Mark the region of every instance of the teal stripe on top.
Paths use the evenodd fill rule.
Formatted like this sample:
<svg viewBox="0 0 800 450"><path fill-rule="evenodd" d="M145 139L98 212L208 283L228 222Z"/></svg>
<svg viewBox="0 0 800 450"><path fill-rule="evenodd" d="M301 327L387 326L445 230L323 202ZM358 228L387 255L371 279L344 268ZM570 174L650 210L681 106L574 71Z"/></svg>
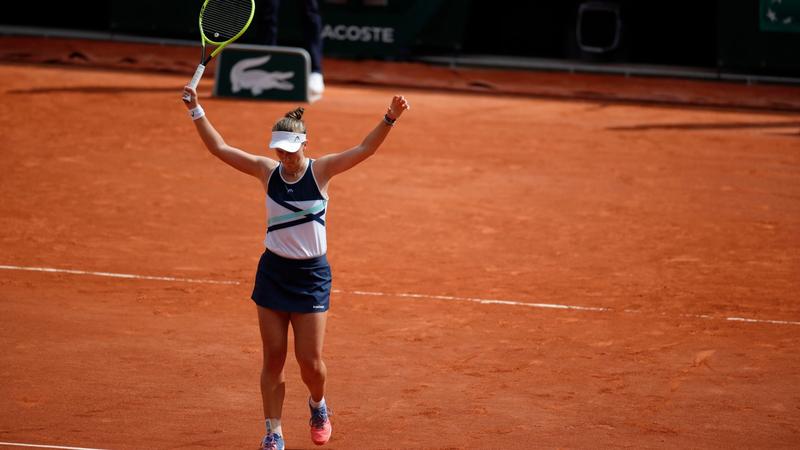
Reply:
<svg viewBox="0 0 800 450"><path fill-rule="evenodd" d="M325 199L308 209L292 213L279 216L273 217L269 219L268 226L272 226L277 224L286 222L309 215L315 214L325 209L327 202Z"/></svg>

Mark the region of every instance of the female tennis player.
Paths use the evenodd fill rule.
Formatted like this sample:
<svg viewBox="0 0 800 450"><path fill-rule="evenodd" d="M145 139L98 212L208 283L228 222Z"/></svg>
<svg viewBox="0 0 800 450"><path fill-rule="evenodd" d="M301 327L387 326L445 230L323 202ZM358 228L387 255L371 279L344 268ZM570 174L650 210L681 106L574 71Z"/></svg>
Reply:
<svg viewBox="0 0 800 450"><path fill-rule="evenodd" d="M266 428L266 434L261 444L261 449L284 450L284 442L281 424L281 415L285 392L284 365L287 352L288 328L291 323L295 341L295 355L301 371L301 376L310 393L309 398L311 437L314 444L323 445L330 439L332 430L325 398L326 368L322 354L332 277L327 259L326 224L327 189L332 178L362 162L377 151L396 121L411 106L403 96L394 96L384 116L359 145L339 153L332 153L314 160L304 156L308 143L306 126L302 120L303 107L288 113L273 125L269 148L275 149L277 160L251 154L227 144L213 126L198 103L196 91L187 85L183 90L190 100L186 104L202 141L211 153L235 169L255 177L261 182L266 193L267 219L266 248L259 261L251 299L256 303L263 349L261 389Z"/></svg>

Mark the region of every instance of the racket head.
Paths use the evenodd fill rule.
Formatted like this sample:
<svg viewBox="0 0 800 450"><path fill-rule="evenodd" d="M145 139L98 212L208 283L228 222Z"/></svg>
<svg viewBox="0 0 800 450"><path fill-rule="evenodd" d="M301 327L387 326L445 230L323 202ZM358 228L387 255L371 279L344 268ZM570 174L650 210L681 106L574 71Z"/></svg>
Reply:
<svg viewBox="0 0 800 450"><path fill-rule="evenodd" d="M216 54L221 48L237 39L246 31L253 19L255 8L255 0L205 0L199 15L199 25L203 44L210 43L219 46L212 55Z"/></svg>

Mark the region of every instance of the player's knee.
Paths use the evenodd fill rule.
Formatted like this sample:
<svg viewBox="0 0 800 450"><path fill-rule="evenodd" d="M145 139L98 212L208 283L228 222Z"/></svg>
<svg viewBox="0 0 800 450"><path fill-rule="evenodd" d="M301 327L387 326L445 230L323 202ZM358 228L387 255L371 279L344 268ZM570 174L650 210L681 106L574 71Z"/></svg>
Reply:
<svg viewBox="0 0 800 450"><path fill-rule="evenodd" d="M263 369L265 373L271 376L276 376L282 373L284 367L285 359L285 354L272 354L265 352L263 362Z"/></svg>
<svg viewBox="0 0 800 450"><path fill-rule="evenodd" d="M311 375L319 375L323 373L325 366L323 361L320 356L297 356L297 360L300 367L303 373Z"/></svg>

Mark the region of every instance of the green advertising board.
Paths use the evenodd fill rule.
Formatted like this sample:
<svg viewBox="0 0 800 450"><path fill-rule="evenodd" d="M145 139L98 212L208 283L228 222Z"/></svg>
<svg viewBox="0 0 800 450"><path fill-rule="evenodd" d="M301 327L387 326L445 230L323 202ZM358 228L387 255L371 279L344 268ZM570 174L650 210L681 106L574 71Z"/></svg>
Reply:
<svg viewBox="0 0 800 450"><path fill-rule="evenodd" d="M779 32L787 32L800 33L800 0L760 0L760 27L761 31Z"/></svg>
<svg viewBox="0 0 800 450"><path fill-rule="evenodd" d="M321 32L325 54L340 57L384 57L398 55L414 44L423 30L440 10L448 3L444 0L333 0L320 2L320 10L323 24ZM288 42L294 45L304 45L304 29L300 19L304 13L300 3L284 1L280 3L279 18L279 42ZM459 0L461 8L469 6L467 0ZM457 28L455 24L447 24Z"/></svg>
<svg viewBox="0 0 800 450"><path fill-rule="evenodd" d="M353 4L349 7L330 4L324 6L322 35L326 52L334 54L351 55L375 55L382 56L395 54L411 45L424 27L441 5L441 0L386 1L364 1L355 11Z"/></svg>
<svg viewBox="0 0 800 450"><path fill-rule="evenodd" d="M233 44L220 53L217 59L214 90L213 95L221 97L232 97L252 99L292 101L310 101L307 89L310 67L310 57L303 48Z"/></svg>

